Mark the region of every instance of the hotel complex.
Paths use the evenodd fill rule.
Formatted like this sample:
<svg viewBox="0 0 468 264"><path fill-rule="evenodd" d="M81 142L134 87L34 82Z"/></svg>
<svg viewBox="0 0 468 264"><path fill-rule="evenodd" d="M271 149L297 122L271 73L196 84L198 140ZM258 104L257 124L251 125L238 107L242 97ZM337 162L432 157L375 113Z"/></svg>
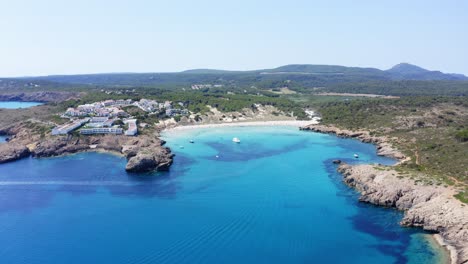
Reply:
<svg viewBox="0 0 468 264"><path fill-rule="evenodd" d="M115 128L111 127L113 128L84 128L80 130L80 133L84 135L99 134L121 134L123 133L123 129L121 128Z"/></svg>
<svg viewBox="0 0 468 264"><path fill-rule="evenodd" d="M57 127L52 130L52 135L62 135L67 134L72 131L80 127L89 121L89 118L84 118L86 119L82 119L74 120L73 122L62 125Z"/></svg>
<svg viewBox="0 0 468 264"><path fill-rule="evenodd" d="M129 106L135 106L147 113L162 115L168 117L179 115L188 115L189 111L183 108L184 104L180 102L175 106L178 108L173 108L172 102L168 101L161 103L154 100L144 99L135 102L130 99L125 100L107 100L88 104L80 105L75 108L68 108L62 117L71 119L70 123L55 127L52 131L52 135L65 135L79 128L79 133L84 135L101 134L113 134L117 135L124 134L127 136L136 136L138 132L137 119L131 118L129 114L121 108ZM127 124L128 128L125 130L117 124Z"/></svg>

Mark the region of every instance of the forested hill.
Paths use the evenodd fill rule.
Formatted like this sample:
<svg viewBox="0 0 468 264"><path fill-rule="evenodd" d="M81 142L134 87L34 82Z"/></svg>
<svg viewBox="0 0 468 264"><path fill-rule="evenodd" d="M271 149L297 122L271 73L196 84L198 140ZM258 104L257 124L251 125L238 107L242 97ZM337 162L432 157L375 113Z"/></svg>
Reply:
<svg viewBox="0 0 468 264"><path fill-rule="evenodd" d="M451 74L443 73L439 71L430 71L415 65L413 65L406 63L401 63L396 65L390 69L385 72L390 75L393 79L410 80L468 80L468 77L461 74Z"/></svg>
<svg viewBox="0 0 468 264"><path fill-rule="evenodd" d="M104 85L142 85L146 86L166 84L179 84L214 83L224 84L229 83L233 83L240 86L258 83L261 87L263 81L268 83L289 80L298 82L305 86L322 86L328 84L347 82L357 82L381 80L468 80L468 77L460 74L448 74L437 71L430 71L410 64L402 63L386 71L374 68L349 67L333 65L321 65L299 64L287 65L272 69L266 69L247 71L233 71L206 69L196 69L173 73L122 73L100 74L70 75L62 75L35 77L26 78L26 79L43 80L64 83Z"/></svg>
<svg viewBox="0 0 468 264"><path fill-rule="evenodd" d="M287 65L272 69L264 69L248 71L233 71L206 69L197 69L173 73L121 73L47 76L10 79L0 79L0 89L20 87L62 88L83 87L136 88L140 87L187 90L219 90L239 92L243 91L254 92L258 89L276 92L283 88L288 88L296 92L305 93L332 92L368 93L403 96L408 95L437 95L466 96L468 92L468 77L460 74L448 74L437 71L430 71L414 65L403 63L395 66L388 70L382 70L374 68L349 67L334 65L321 65L299 64Z"/></svg>

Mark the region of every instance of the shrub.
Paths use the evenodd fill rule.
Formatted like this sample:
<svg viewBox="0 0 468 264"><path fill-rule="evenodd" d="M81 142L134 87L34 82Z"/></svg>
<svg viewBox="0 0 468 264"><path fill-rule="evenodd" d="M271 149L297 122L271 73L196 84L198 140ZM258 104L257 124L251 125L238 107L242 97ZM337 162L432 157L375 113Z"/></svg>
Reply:
<svg viewBox="0 0 468 264"><path fill-rule="evenodd" d="M455 134L455 138L460 141L463 142L464 142L468 141L468 129L464 129L459 131Z"/></svg>

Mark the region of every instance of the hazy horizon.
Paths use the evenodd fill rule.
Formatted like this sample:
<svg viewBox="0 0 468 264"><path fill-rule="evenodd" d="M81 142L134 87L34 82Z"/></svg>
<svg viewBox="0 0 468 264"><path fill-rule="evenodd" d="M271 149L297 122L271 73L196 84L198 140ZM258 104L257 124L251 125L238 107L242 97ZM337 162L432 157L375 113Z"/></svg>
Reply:
<svg viewBox="0 0 468 264"><path fill-rule="evenodd" d="M111 74L140 74L163 73L178 73L186 71L195 70L209 70L232 71L236 71L243 72L261 70L265 70L272 69L284 66L293 65L300 65L298 64L287 64L285 65L280 65L272 67L265 68L259 69L247 69L243 70L235 69L230 69L204 68L200 68L186 69L178 71L151 71L139 72L131 71L109 72L98 72L78 73L56 74L39 75L7 76L0 76L0 78L29 78L49 76L74 75L88 75ZM342 65L320 64L314 64L310 63L305 65L317 65L334 66L357 67L352 65ZM364 68L372 68L381 70L385 71L398 64L398 63L388 68L384 69L368 66L358 66ZM421 67L427 70L434 71L438 71L438 69L428 69L420 65L416 65L408 62L400 62L402 63L406 63ZM448 74L461 74L458 72L442 72Z"/></svg>
<svg viewBox="0 0 468 264"><path fill-rule="evenodd" d="M178 72L193 69L247 70L267 69L290 64L317 64L375 68L386 70L399 63L406 62L431 70L468 75L468 36L463 34L468 23L468 2L455 1L405 1L379 2L367 0L357 2L339 1L292 1L277 3L263 0L253 3L244 0L226 3L211 0L169 2L141 0L130 3L126 1L102 1L98 3L90 0L71 3L55 0L40 2L29 0L20 0L1 4L0 30L4 41L0 42L0 77L14 77L73 74Z"/></svg>

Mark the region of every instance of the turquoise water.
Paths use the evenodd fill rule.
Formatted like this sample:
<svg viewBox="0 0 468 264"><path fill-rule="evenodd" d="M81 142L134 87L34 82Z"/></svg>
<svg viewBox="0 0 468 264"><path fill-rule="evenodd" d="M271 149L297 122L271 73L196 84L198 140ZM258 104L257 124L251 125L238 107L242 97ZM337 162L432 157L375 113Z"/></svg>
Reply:
<svg viewBox="0 0 468 264"><path fill-rule="evenodd" d="M28 102L10 101L0 101L0 108L11 109L28 108L34 106L42 105L44 103L34 102Z"/></svg>
<svg viewBox="0 0 468 264"><path fill-rule="evenodd" d="M171 172L141 175L124 173L125 159L113 155L90 153L47 159L27 159L0 165L0 256L2 263L262 263L438 263L442 255L430 245L424 234L414 229L405 229L397 226L402 213L358 203L356 193L342 184L332 160L338 158L351 162L376 162L390 164L392 160L376 156L374 146L347 139L340 139L332 136L300 131L293 128L244 128L202 129L167 133L165 139L177 154ZM243 141L236 145L231 140L235 135ZM361 156L357 161L352 156L355 152ZM194 138L194 145L188 142Z"/></svg>

